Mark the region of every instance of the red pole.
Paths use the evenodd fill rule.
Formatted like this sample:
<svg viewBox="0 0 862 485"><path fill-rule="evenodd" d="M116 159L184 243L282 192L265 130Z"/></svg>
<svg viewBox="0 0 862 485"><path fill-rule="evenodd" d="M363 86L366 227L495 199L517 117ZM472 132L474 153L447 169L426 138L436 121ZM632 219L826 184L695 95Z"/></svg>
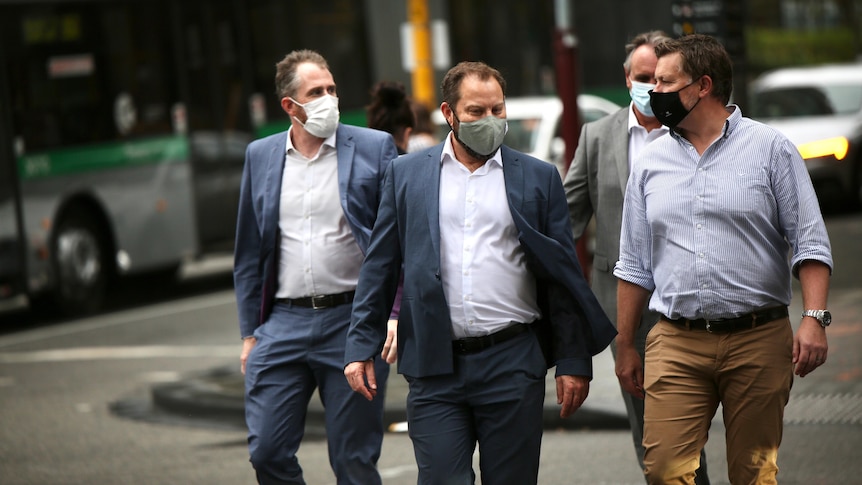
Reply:
<svg viewBox="0 0 862 485"><path fill-rule="evenodd" d="M562 136L565 143L564 165L567 171L572 160L577 146L581 128L581 121L579 113L577 100L579 91L578 66L578 58L577 54L578 40L570 26L570 0L555 0L555 6L556 28L554 34L553 43L556 72L557 91L563 105L562 124ZM586 245L588 238L586 233L578 241L576 247L579 260L585 277L589 277L592 259Z"/></svg>

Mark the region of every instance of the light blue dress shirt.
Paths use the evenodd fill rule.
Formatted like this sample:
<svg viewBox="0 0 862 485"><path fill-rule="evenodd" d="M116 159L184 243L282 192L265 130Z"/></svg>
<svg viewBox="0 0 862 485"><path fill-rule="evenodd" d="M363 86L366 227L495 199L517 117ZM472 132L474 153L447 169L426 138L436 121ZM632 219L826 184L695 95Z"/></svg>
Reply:
<svg viewBox="0 0 862 485"><path fill-rule="evenodd" d="M649 303L650 308L671 318L730 318L768 307L789 304L791 297L791 270L794 275L803 260L818 260L832 267L831 248L816 196L804 163L795 146L779 132L763 124L744 117L737 106L732 105L722 134L700 156L691 143L673 131L645 147L635 161L627 186L624 206L620 256L613 273L620 279L654 291Z"/></svg>

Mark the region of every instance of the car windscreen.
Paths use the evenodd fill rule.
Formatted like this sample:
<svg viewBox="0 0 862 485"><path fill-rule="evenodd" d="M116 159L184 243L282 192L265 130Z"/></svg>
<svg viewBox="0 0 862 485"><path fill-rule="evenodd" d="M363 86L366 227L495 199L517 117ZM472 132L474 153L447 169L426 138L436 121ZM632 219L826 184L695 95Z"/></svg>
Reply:
<svg viewBox="0 0 862 485"><path fill-rule="evenodd" d="M755 92L748 113L755 118L784 118L854 114L862 110L862 84L842 84L819 87L795 87L768 89Z"/></svg>

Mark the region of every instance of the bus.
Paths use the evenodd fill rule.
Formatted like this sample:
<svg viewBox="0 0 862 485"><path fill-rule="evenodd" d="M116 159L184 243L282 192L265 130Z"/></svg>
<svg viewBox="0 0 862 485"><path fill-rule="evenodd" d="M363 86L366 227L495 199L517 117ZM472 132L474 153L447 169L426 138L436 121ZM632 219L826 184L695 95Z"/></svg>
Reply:
<svg viewBox="0 0 862 485"><path fill-rule="evenodd" d="M344 1L289 2L281 0L114 0L16 1L0 0L0 283L0 307L39 302L68 315L92 313L102 308L113 280L128 275L156 272L172 275L182 263L206 254L232 251L239 187L245 148L252 139L287 128L273 91L274 63L299 46L317 49L328 59L339 86L341 105L357 109L343 111L342 122L364 123L363 109L372 82L362 3Z"/></svg>

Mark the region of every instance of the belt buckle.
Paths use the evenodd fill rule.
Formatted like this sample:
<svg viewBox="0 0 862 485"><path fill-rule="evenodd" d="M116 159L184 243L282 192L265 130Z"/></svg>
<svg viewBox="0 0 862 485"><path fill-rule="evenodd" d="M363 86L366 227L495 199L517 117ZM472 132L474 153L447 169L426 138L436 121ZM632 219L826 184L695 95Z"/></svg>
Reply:
<svg viewBox="0 0 862 485"><path fill-rule="evenodd" d="M325 305L326 295L316 295L311 297L312 308L316 310L321 309L327 308L327 305Z"/></svg>
<svg viewBox="0 0 862 485"><path fill-rule="evenodd" d="M707 319L705 319L705 328L708 333L713 333L711 325L711 321Z"/></svg>

